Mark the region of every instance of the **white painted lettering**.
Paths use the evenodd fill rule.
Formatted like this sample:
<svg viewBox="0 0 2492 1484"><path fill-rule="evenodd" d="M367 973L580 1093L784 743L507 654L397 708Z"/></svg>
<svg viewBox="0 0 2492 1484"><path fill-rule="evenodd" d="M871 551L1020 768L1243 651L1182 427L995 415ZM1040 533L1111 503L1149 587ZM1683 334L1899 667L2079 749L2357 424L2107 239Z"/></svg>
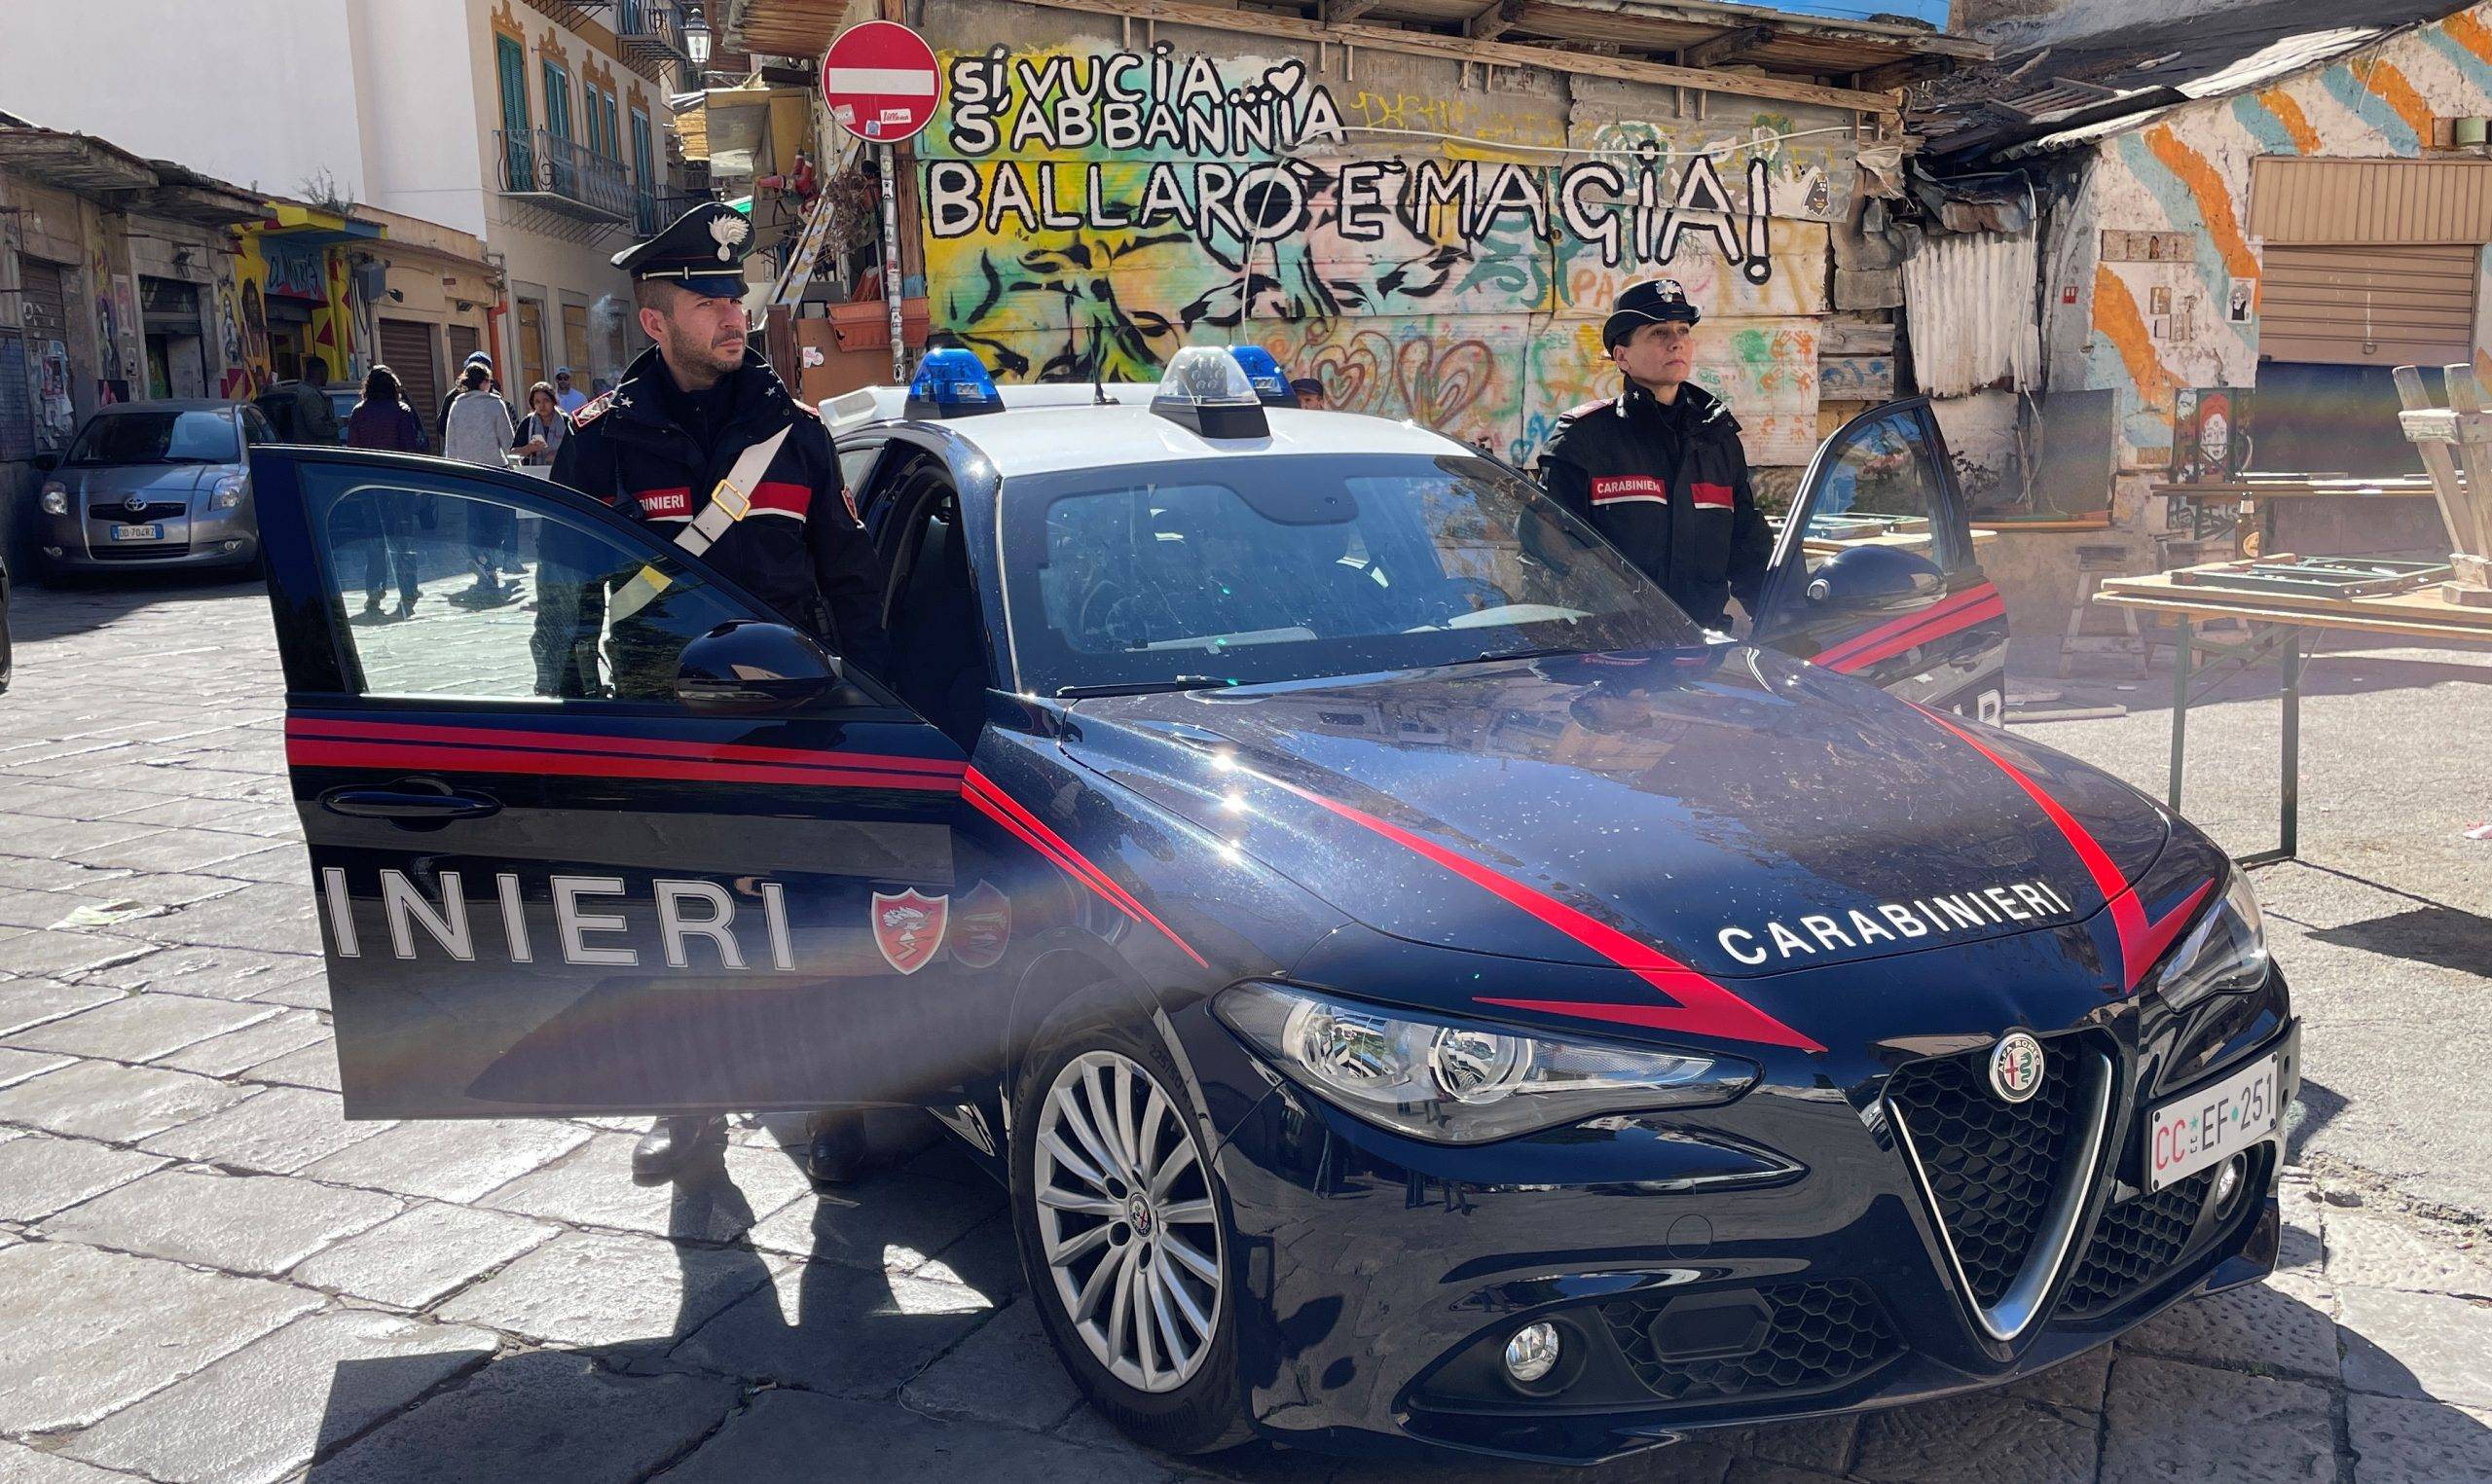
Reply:
<svg viewBox="0 0 2492 1484"><path fill-rule="evenodd" d="M1816 937L1819 943L1831 951L1838 946L1849 949L1855 946L1831 917L1820 915L1809 915L1800 919L1801 924Z"/></svg>
<svg viewBox="0 0 2492 1484"><path fill-rule="evenodd" d="M2014 895L2004 887L1992 887L1983 894L1999 912L2016 921L2030 921L2033 915L2020 909Z"/></svg>
<svg viewBox="0 0 2492 1484"><path fill-rule="evenodd" d="M1717 935L1717 939L1724 952L1741 963L1753 966L1768 961L1771 956L1762 949L1753 949L1753 957L1733 942L1735 938L1753 945L1755 939L1753 934L1738 927L1726 927Z"/></svg>
<svg viewBox="0 0 2492 1484"><path fill-rule="evenodd" d="M767 923L774 969L790 973L794 968L788 923L782 886L774 882L763 882L759 887Z"/></svg>
<svg viewBox="0 0 2492 1484"><path fill-rule="evenodd" d="M734 905L728 890L714 882L659 879L653 885L666 960L671 967L683 968L689 966L684 941L687 935L706 937L715 945L724 968L744 969L746 965L742 950L732 930ZM709 910L702 918L687 918L683 912L685 902L707 902Z"/></svg>
<svg viewBox="0 0 2492 1484"><path fill-rule="evenodd" d="M1913 909L1902 904L1888 903L1881 905L1880 910L1907 939L1927 935L1930 929L1923 923Z"/></svg>
<svg viewBox="0 0 2492 1484"><path fill-rule="evenodd" d="M2047 897L2036 886L2030 884L2017 884L2011 888L2019 898L2034 910L2034 916L2050 916L2055 908Z"/></svg>
<svg viewBox="0 0 2492 1484"><path fill-rule="evenodd" d="M1772 940L1778 951L1787 959L1794 950L1814 955L1818 950L1785 927L1778 922L1768 922L1767 927Z"/></svg>
<svg viewBox="0 0 2492 1484"><path fill-rule="evenodd" d="M1892 940L1897 936L1892 930L1857 909L1851 909L1849 914L1853 931L1859 935L1861 945L1865 947L1872 942L1880 939Z"/></svg>
<svg viewBox="0 0 2492 1484"><path fill-rule="evenodd" d="M470 927L458 873L447 871L439 873L443 900L438 910L400 871L385 868L381 874L382 896L395 958L406 960L415 957L411 924L418 923L458 961L473 961L474 956Z"/></svg>
<svg viewBox="0 0 2492 1484"><path fill-rule="evenodd" d="M532 961L532 951L525 918L522 889L519 877L511 873L501 873L495 878L509 956L512 961L524 963Z"/></svg>
<svg viewBox="0 0 2492 1484"><path fill-rule="evenodd" d="M627 920L618 915L583 913L580 898L585 895L617 895L624 891L624 883L620 878L554 876L551 883L558 927L567 963L637 967L640 957L635 949L589 947L582 936L589 932L619 932L628 929Z"/></svg>
<svg viewBox="0 0 2492 1484"><path fill-rule="evenodd" d="M327 910L333 939L339 957L350 959L361 956L344 869L326 866L321 872Z"/></svg>

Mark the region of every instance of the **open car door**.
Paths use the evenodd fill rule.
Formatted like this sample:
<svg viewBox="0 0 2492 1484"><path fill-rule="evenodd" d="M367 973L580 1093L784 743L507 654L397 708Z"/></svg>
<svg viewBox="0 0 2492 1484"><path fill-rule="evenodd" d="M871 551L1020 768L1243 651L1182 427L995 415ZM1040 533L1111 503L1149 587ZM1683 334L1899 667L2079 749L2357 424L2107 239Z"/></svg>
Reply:
<svg viewBox="0 0 2492 1484"><path fill-rule="evenodd" d="M764 605L644 528L573 492L513 475L394 455L261 448L253 466L286 681L287 761L312 861L348 1116L395 1118L728 1111L925 1100L974 1076L1004 1016L1002 982L946 949L963 752L867 677L851 673Z"/></svg>
<svg viewBox="0 0 2492 1484"><path fill-rule="evenodd" d="M1822 446L1812 462L1777 540L1753 640L1878 685L1910 700L1996 723L2004 712L2007 625L2002 597L1981 570L1946 447L1925 401L1916 398L1881 406L1850 421Z"/></svg>

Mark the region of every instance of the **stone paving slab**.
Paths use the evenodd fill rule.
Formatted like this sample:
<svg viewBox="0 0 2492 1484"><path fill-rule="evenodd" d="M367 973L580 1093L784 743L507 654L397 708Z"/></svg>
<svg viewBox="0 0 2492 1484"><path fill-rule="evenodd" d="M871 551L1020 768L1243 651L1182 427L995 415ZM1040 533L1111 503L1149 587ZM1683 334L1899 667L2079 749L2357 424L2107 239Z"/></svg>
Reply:
<svg viewBox="0 0 2492 1484"><path fill-rule="evenodd" d="M585 1131L564 1124L524 1121L474 1122L438 1120L402 1123L311 1166L304 1173L313 1178L453 1202L469 1203L571 1150L591 1137ZM272 1067L253 1068L250 1076L270 1075ZM333 1067L334 1052L326 1045L312 1049L327 1054ZM310 1057L309 1051L280 1061Z"/></svg>
<svg viewBox="0 0 2492 1484"><path fill-rule="evenodd" d="M0 1220L30 1222L39 1220L165 1166L166 1159L87 1140L41 1134L29 1134L0 1142Z"/></svg>
<svg viewBox="0 0 2492 1484"><path fill-rule="evenodd" d="M87 1425L213 1361L322 1302L319 1295L284 1285L214 1273L56 1242L34 1242L0 1250L0 1354L13 1357L8 1385L0 1387L0 1431L18 1435Z"/></svg>
<svg viewBox="0 0 2492 1484"><path fill-rule="evenodd" d="M552 1351L508 1356L311 1469L305 1484L506 1484L519 1480L561 1480L565 1484L631 1484L710 1435L739 1399L736 1386L724 1380L685 1375L622 1376L602 1368L586 1357ZM757 1484L757 1476L747 1476L738 1484Z"/></svg>
<svg viewBox="0 0 2492 1484"><path fill-rule="evenodd" d="M0 1440L0 1484L128 1484L129 1475L109 1471L87 1464Z"/></svg>
<svg viewBox="0 0 2492 1484"><path fill-rule="evenodd" d="M751 1240L756 1247L792 1255L904 1271L915 1269L1004 1209L1003 1193L990 1180L979 1186L888 1171L821 1198L818 1205L796 1202L755 1227Z"/></svg>
<svg viewBox="0 0 2492 1484"><path fill-rule="evenodd" d="M275 1008L168 994L142 994L105 1004L10 1035L8 1044L23 1048L135 1063L153 1060L213 1036L240 1029L276 1015Z"/></svg>
<svg viewBox="0 0 2492 1484"><path fill-rule="evenodd" d="M0 1048L0 1089L12 1086L47 1071L66 1066L73 1059L54 1054Z"/></svg>
<svg viewBox="0 0 2492 1484"><path fill-rule="evenodd" d="M2265 1369L2333 1381L2339 1372L2339 1348L2336 1328L2327 1313L2326 1291L2302 1280L2283 1277L2174 1308L2119 1340L2121 1350L2250 1370Z"/></svg>
<svg viewBox="0 0 2492 1484"><path fill-rule="evenodd" d="M260 1090L162 1068L126 1067L110 1062L80 1061L0 1091L0 1122L28 1125L55 1133L129 1144L243 1101Z"/></svg>
<svg viewBox="0 0 2492 1484"><path fill-rule="evenodd" d="M427 1202L360 1235L348 1239L298 1266L289 1277L296 1282L407 1309L425 1308L485 1273L498 1268L558 1234L553 1226L501 1213Z"/></svg>
<svg viewBox="0 0 2492 1484"><path fill-rule="evenodd" d="M618 1134L599 1134L562 1158L481 1198L481 1205L576 1225L613 1228L655 1236L715 1243L731 1241L752 1227L757 1220L811 1195L808 1180L790 1159L777 1151L728 1146L721 1163L706 1164L669 1186L641 1186L631 1179L630 1153L634 1140Z"/></svg>
<svg viewBox="0 0 2492 1484"><path fill-rule="evenodd" d="M1073 1382L1055 1358L1033 1302L1025 1297L987 1319L975 1330L908 1382L899 1394L900 1400L913 1410L933 1416L1009 1425L1044 1431L1065 1421L1082 1400Z"/></svg>
<svg viewBox="0 0 2492 1484"><path fill-rule="evenodd" d="M840 1394L866 1395L890 1394L985 1321L995 1309L991 1299L965 1286L825 1262L780 1268L769 1283L744 1295L671 1352L670 1360L695 1368Z"/></svg>
<svg viewBox="0 0 2492 1484"><path fill-rule="evenodd" d="M635 1237L570 1232L535 1249L437 1307L436 1315L445 1321L483 1324L543 1343L574 1347L628 1348L636 1352L662 1353L745 1294L767 1285L788 1264L746 1250L692 1247Z"/></svg>
<svg viewBox="0 0 2492 1484"><path fill-rule="evenodd" d="M322 1158L385 1131L392 1125L380 1122L348 1122L343 1117L341 1098L324 1092L277 1086L233 1107L144 1140L142 1146L154 1152L253 1173L290 1175Z"/></svg>
<svg viewBox="0 0 2492 1484"><path fill-rule="evenodd" d="M306 1088L337 1094L342 1090L334 1040L325 1039L245 1068L239 1075L243 1081Z"/></svg>
<svg viewBox="0 0 2492 1484"><path fill-rule="evenodd" d="M494 1357L499 1338L488 1330L442 1325L370 1311L344 1310L307 1316L77 1435L61 1447L67 1455L171 1484L269 1484L409 1405L436 1386Z"/></svg>
<svg viewBox="0 0 2492 1484"><path fill-rule="evenodd" d="M2327 1484L2338 1472L2330 1393L2316 1385L2144 1357L2129 1357L2115 1363L2105 1412L2106 1441L2101 1477L2105 1484L2180 1479L2218 1479L2246 1484Z"/></svg>
<svg viewBox="0 0 2492 1484"><path fill-rule="evenodd" d="M2492 1479L2492 1410L2458 1408L2433 1402L2358 1394L2347 1397L2347 1428L2356 1484L2446 1484Z"/></svg>
<svg viewBox="0 0 2492 1484"><path fill-rule="evenodd" d="M245 1028L213 1037L152 1059L152 1064L209 1076L230 1077L292 1052L326 1042L331 1034L330 1027L313 1011L287 1009Z"/></svg>
<svg viewBox="0 0 2492 1484"><path fill-rule="evenodd" d="M2091 1484L2097 1473L2098 1429L2049 1409L1993 1393L1874 1414L1863 1422L1854 1472L1859 1478L1894 1484L1995 1484L2000 1477L2012 1477L2024 1484ZM1975 1451L1953 1446L1957 1438L1981 1437L1984 1446Z"/></svg>
<svg viewBox="0 0 2492 1484"><path fill-rule="evenodd" d="M2347 1337L2344 1361L2344 1382L2355 1391L2452 1402L2492 1410L2492 1304L2450 1295L2348 1286L2339 1295Z"/></svg>
<svg viewBox="0 0 2492 1484"><path fill-rule="evenodd" d="M279 1176L226 1175L194 1167L162 1171L101 1195L43 1223L46 1237L255 1275L276 1276L332 1244L396 1215L403 1205L393 1197Z"/></svg>
<svg viewBox="0 0 2492 1484"><path fill-rule="evenodd" d="M119 998L119 992L110 988L89 985L71 985L36 978L0 981L0 1034L13 1034Z"/></svg>
<svg viewBox="0 0 2492 1484"><path fill-rule="evenodd" d="M156 945L143 939L85 930L58 930L38 929L14 935L0 954L0 962L18 974L71 978L117 963L136 959L154 951Z"/></svg>
<svg viewBox="0 0 2492 1484"><path fill-rule="evenodd" d="M2492 1251L2481 1245L2464 1246L2423 1235L2412 1225L2365 1209L2337 1209L2327 1213L2327 1249L2325 1275L2337 1285L2459 1293L2492 1300Z"/></svg>
<svg viewBox="0 0 2492 1484"><path fill-rule="evenodd" d="M271 954L249 949L184 944L161 949L149 956L97 972L87 981L136 990L162 991L233 1000L250 999L280 986L311 979L325 984L323 960L315 954Z"/></svg>
<svg viewBox="0 0 2492 1484"><path fill-rule="evenodd" d="M1023 1431L925 1418L899 1407L781 1391L760 1394L699 1450L661 1477L668 1484L751 1484L753 1480L801 1478L822 1474L834 1464L843 1475L861 1480L971 1481L1010 1479L1017 1484L1080 1484L1109 1476L1137 1480L1174 1477L1166 1468L1138 1473L1119 1468L1117 1455Z"/></svg>

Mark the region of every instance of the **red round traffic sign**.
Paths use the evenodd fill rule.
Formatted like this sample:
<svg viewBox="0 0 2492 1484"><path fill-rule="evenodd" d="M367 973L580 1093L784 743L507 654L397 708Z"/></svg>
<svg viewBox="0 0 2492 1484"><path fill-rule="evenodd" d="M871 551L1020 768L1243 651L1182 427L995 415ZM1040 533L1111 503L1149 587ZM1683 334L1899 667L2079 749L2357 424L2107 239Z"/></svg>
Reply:
<svg viewBox="0 0 2492 1484"><path fill-rule="evenodd" d="M869 141L890 144L912 138L931 122L940 99L940 82L934 52L915 30L893 21L869 20L850 26L833 40L823 58L821 73L823 94L832 117L848 131Z"/></svg>

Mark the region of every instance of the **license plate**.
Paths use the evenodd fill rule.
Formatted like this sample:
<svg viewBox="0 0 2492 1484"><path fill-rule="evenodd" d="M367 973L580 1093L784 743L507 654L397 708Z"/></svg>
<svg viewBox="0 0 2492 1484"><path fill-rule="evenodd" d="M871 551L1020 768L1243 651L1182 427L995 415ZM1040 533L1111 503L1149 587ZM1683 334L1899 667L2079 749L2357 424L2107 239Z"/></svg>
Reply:
<svg viewBox="0 0 2492 1484"><path fill-rule="evenodd" d="M2248 1147L2274 1132L2280 1121L2279 1094L2282 1060L2281 1053L2265 1056L2242 1070L2154 1107L2147 1120L2146 1191L2157 1192Z"/></svg>
<svg viewBox="0 0 2492 1484"><path fill-rule="evenodd" d="M159 540L164 538L165 529L162 524L143 525L116 525L111 527L110 536L113 541Z"/></svg>

